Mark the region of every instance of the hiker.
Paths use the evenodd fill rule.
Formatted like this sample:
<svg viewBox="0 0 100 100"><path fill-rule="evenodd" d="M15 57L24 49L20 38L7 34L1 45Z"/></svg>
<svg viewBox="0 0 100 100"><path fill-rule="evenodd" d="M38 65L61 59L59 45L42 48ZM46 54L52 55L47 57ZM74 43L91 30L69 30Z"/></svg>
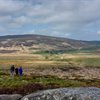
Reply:
<svg viewBox="0 0 100 100"><path fill-rule="evenodd" d="M18 72L18 68L15 68L15 74L18 75L19 73Z"/></svg>
<svg viewBox="0 0 100 100"><path fill-rule="evenodd" d="M10 68L10 74L13 78L14 74L15 68L13 64Z"/></svg>
<svg viewBox="0 0 100 100"><path fill-rule="evenodd" d="M19 69L19 75L22 76L23 72L23 70L21 66Z"/></svg>

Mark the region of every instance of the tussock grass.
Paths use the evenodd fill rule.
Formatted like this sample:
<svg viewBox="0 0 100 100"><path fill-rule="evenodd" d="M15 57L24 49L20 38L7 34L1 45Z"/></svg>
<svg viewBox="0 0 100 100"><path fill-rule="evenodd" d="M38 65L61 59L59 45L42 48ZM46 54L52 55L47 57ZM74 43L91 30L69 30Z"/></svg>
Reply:
<svg viewBox="0 0 100 100"><path fill-rule="evenodd" d="M100 80L77 80L79 79L75 80L63 79L53 76L49 76L51 75L45 76L46 75L42 76L38 75L34 76L36 75L32 76L34 75L29 76L23 75L22 77L18 76L14 76L14 78L10 77L10 75L9 74L1 73L0 74L0 93L8 93L6 94L14 93L18 93L25 94L38 91L39 90L50 89L54 88L69 87L84 87L91 86L100 87ZM8 90L8 91L5 90L9 89Z"/></svg>

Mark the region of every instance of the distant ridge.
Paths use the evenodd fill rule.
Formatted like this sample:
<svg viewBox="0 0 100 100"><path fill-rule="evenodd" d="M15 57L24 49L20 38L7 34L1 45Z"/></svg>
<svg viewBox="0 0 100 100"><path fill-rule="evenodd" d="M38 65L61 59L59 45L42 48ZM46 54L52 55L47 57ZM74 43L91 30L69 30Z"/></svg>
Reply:
<svg viewBox="0 0 100 100"><path fill-rule="evenodd" d="M49 36L39 35L35 35L29 34L31 35L26 34L24 35L14 35L0 36L0 52L1 54L3 50L5 51L4 53L10 53L8 52L13 53L15 52L26 53L38 52L43 51L53 51L57 52L61 51L59 52L65 51L63 52L70 50L84 50L82 49L94 50L95 52L99 52L100 50L100 41L87 41L77 40L65 38L55 37Z"/></svg>

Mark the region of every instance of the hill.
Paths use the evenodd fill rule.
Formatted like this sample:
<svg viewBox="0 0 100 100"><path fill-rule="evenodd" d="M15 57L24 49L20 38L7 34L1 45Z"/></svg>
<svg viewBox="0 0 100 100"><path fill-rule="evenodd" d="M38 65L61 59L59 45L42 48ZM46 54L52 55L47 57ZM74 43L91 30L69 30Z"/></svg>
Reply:
<svg viewBox="0 0 100 100"><path fill-rule="evenodd" d="M7 36L0 36L0 53L16 53L14 52L23 53L44 53L42 52L49 53L47 52L52 53L58 53L78 51L87 52L100 52L100 41L86 41L76 40L65 38L52 37L48 36L38 35L11 35Z"/></svg>

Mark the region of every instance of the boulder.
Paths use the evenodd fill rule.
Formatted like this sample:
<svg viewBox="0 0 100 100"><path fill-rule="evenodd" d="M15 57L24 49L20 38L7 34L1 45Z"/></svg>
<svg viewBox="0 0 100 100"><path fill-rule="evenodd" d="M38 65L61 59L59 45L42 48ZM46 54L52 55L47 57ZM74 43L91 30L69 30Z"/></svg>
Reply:
<svg viewBox="0 0 100 100"><path fill-rule="evenodd" d="M84 88L62 88L50 90L41 91L36 93L33 93L25 96L20 100L100 100L100 88L96 88L92 87L86 88L82 87Z"/></svg>
<svg viewBox="0 0 100 100"><path fill-rule="evenodd" d="M12 95L0 95L0 100L19 100L23 97L22 96L18 94L14 94Z"/></svg>

